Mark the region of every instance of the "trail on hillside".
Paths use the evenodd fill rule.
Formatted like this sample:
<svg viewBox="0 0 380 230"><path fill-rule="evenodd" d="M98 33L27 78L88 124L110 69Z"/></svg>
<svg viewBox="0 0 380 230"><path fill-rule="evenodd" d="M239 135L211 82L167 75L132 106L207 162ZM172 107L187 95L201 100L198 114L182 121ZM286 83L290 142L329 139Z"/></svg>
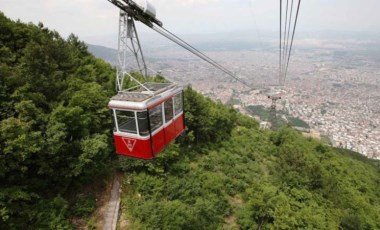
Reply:
<svg viewBox="0 0 380 230"><path fill-rule="evenodd" d="M109 200L107 204L107 208L104 214L104 216L103 229L112 230L116 229L119 216L120 206L121 183L122 181L122 174L118 172L116 172L114 176L112 187L112 188L110 192L110 196Z"/></svg>

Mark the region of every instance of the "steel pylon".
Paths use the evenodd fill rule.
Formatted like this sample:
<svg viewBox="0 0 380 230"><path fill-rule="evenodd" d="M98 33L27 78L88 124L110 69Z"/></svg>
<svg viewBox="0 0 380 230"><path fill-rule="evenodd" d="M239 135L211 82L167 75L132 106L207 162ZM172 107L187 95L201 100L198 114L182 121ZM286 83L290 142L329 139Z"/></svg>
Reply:
<svg viewBox="0 0 380 230"><path fill-rule="evenodd" d="M119 18L119 25L118 48L118 64L117 68L116 89L118 91L123 91L124 87L124 81L126 76L127 76L141 85L139 81L131 76L128 72L136 70L140 72L146 79L147 75L147 68L141 47L136 28L133 18L129 16L127 12L121 10Z"/></svg>

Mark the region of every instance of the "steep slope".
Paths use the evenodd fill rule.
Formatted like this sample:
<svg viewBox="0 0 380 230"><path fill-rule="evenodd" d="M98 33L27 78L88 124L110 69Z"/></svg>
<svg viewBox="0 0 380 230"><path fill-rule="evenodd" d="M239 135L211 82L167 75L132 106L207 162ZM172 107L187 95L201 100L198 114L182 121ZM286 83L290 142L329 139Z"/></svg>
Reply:
<svg viewBox="0 0 380 230"><path fill-rule="evenodd" d="M256 122L219 103L214 102L189 88L185 91L185 102L187 133L166 149L156 160L147 162L123 158L119 161L113 161L114 152L111 132L111 123L106 106L108 99L113 93L115 72L109 65L89 54L85 45L73 35L66 40L62 39L57 32L48 30L42 24L36 25L13 22L0 13L0 229L73 229L72 218L86 217L94 210L96 203L93 186L82 186L89 182L101 187L103 183L99 176L108 172L111 165L119 163L119 168L125 172L123 203L124 215L131 219L131 227L137 229L295 229L299 228L320 229L380 229L380 184L379 161L370 161L355 153L333 149L315 140L304 137L289 127L285 127L277 132L259 130Z"/></svg>
<svg viewBox="0 0 380 230"><path fill-rule="evenodd" d="M169 148L156 161L144 163L126 159L120 164L126 175L123 203L124 215L132 220L132 229L308 229L380 229L380 162L366 160L353 153L334 149L310 138L306 138L290 127L285 127L277 132L259 130L255 122L207 99L187 88L186 99L188 126L188 135ZM227 121L231 121L236 125L229 126Z"/></svg>
<svg viewBox="0 0 380 230"><path fill-rule="evenodd" d="M113 150L110 132L111 123L106 105L112 93L114 70L105 62L90 55L85 45L72 34L66 41L57 33L46 28L41 24L37 25L11 21L0 12L0 185L0 229L20 229L24 228L53 229L71 228L68 218L72 215L81 215L87 211L82 208L87 204L92 207L96 199L86 194L76 194L75 187L91 180L95 176L104 172Z"/></svg>
<svg viewBox="0 0 380 230"><path fill-rule="evenodd" d="M110 48L102 46L97 45L87 44L88 48L88 51L94 55L95 57L100 58L109 63L112 65L117 65L117 57L118 51L115 49Z"/></svg>

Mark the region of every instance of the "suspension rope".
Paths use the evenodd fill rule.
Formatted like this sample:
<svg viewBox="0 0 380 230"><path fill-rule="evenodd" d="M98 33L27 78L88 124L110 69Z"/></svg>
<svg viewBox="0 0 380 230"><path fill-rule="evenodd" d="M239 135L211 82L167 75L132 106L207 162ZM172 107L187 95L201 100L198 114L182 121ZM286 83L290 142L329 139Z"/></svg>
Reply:
<svg viewBox="0 0 380 230"><path fill-rule="evenodd" d="M152 29L154 30L163 36L167 38L173 42L197 56L220 70L249 88L253 90L255 88L251 86L246 82L224 67L215 61L186 42L177 36L166 29L162 27L153 26Z"/></svg>
<svg viewBox="0 0 380 230"><path fill-rule="evenodd" d="M289 39L291 24L292 20L293 6L293 0L291 0L290 14L288 22L289 22L288 24L288 28L286 42L286 46L284 60L285 62L287 55L288 57L289 47ZM283 81L285 81L286 73L286 65L284 62L282 69L283 67L284 72L284 76L282 77L284 77Z"/></svg>
<svg viewBox="0 0 380 230"><path fill-rule="evenodd" d="M286 8L285 19L284 28L285 26L284 32L283 47L282 58L283 62L282 60L283 65L280 68L282 69L282 73L283 73L280 79L280 83L281 85L283 83L282 79L283 79L285 74L284 67L283 68L285 61L285 54L286 46L285 48L286 40L287 29L288 13L288 1L290 0L286 0Z"/></svg>
<svg viewBox="0 0 380 230"><path fill-rule="evenodd" d="M253 87L245 81L223 66L218 63L183 40L163 27L161 22L157 20L151 21L153 19L147 19L133 11L133 9L128 6L130 4L128 0L122 0L125 4L122 3L117 0L107 0L122 10L131 14L135 19L140 21L163 36L185 49L212 65L252 90L260 88L258 87ZM283 46L282 45L282 0L280 0L280 40L279 44L280 48L279 61L279 72L280 86L281 82L285 81L287 71L294 37L294 31L296 27L296 23L295 23L292 36L291 44L289 50L288 59L286 60L287 53L284 45L288 46L289 41L285 42L286 34L289 39L290 21L288 26L288 2L290 0L287 0L285 26ZM298 5L297 13L295 22L297 22L298 15L300 3L301 0L299 0ZM276 86L274 85L266 85L269 86ZM292 1L293 6L293 0ZM283 79L283 81L280 80Z"/></svg>
<svg viewBox="0 0 380 230"><path fill-rule="evenodd" d="M166 29L162 27L161 27L164 31L168 33L179 41L183 43L187 46L189 47L196 52L201 55L205 58L212 62L220 68L224 69L221 71L227 71L229 75L234 75L230 77L233 77L239 79L237 76L227 69L212 59L210 58L206 55L201 52L191 45Z"/></svg>
<svg viewBox="0 0 380 230"><path fill-rule="evenodd" d="M281 78L282 72L281 68L282 64L282 58L281 60L282 54L282 44L281 46L282 42L282 0L280 0L280 19L279 38L280 36L279 43L279 84L281 84Z"/></svg>
<svg viewBox="0 0 380 230"><path fill-rule="evenodd" d="M292 49L294 38L295 31L298 19L299 12L301 0L299 0L297 8L296 16L294 25L292 37L291 42L290 49L288 55L287 65L286 66L285 72L286 74L288 69L290 57ZM285 73L285 77L286 79L286 75Z"/></svg>
<svg viewBox="0 0 380 230"><path fill-rule="evenodd" d="M292 23L293 13L294 0L291 0L290 8L290 12L288 15L289 7L289 0L287 0L286 6L285 23L284 25L285 29L284 33L284 37L282 39L282 12L283 8L282 4L282 0L280 0L280 49L279 53L280 57L280 61L279 72L280 72L279 79L280 85L283 85L286 79L293 44L296 27L298 19L299 12L301 0L298 0L298 4L294 23L293 27L292 32L290 32ZM292 36L290 40L290 33L292 33ZM290 47L289 44L289 40L290 42Z"/></svg>

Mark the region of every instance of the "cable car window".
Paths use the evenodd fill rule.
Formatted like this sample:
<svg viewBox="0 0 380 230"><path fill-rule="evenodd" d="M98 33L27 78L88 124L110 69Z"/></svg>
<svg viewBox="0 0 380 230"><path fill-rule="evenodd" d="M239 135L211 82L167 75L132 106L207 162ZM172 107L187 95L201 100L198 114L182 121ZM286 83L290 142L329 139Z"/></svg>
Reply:
<svg viewBox="0 0 380 230"><path fill-rule="evenodd" d="M162 104L159 105L149 110L149 115L151 130L152 132L156 130L163 124L162 113Z"/></svg>
<svg viewBox="0 0 380 230"><path fill-rule="evenodd" d="M137 112L137 117L138 121L139 131L140 136L147 136L149 135L149 131L147 115L147 111L143 111L145 112Z"/></svg>
<svg viewBox="0 0 380 230"><path fill-rule="evenodd" d="M176 115L180 114L183 110L182 94L183 93L180 93L174 96L174 107L175 115Z"/></svg>
<svg viewBox="0 0 380 230"><path fill-rule="evenodd" d="M116 110L116 113L118 128L119 131L124 132L130 133L137 134L136 124L135 117L135 113L131 111L126 111Z"/></svg>
<svg viewBox="0 0 380 230"><path fill-rule="evenodd" d="M164 105L165 117L165 122L167 123L171 120L172 120L174 115L173 114L173 99L171 98L166 101L165 101Z"/></svg>

